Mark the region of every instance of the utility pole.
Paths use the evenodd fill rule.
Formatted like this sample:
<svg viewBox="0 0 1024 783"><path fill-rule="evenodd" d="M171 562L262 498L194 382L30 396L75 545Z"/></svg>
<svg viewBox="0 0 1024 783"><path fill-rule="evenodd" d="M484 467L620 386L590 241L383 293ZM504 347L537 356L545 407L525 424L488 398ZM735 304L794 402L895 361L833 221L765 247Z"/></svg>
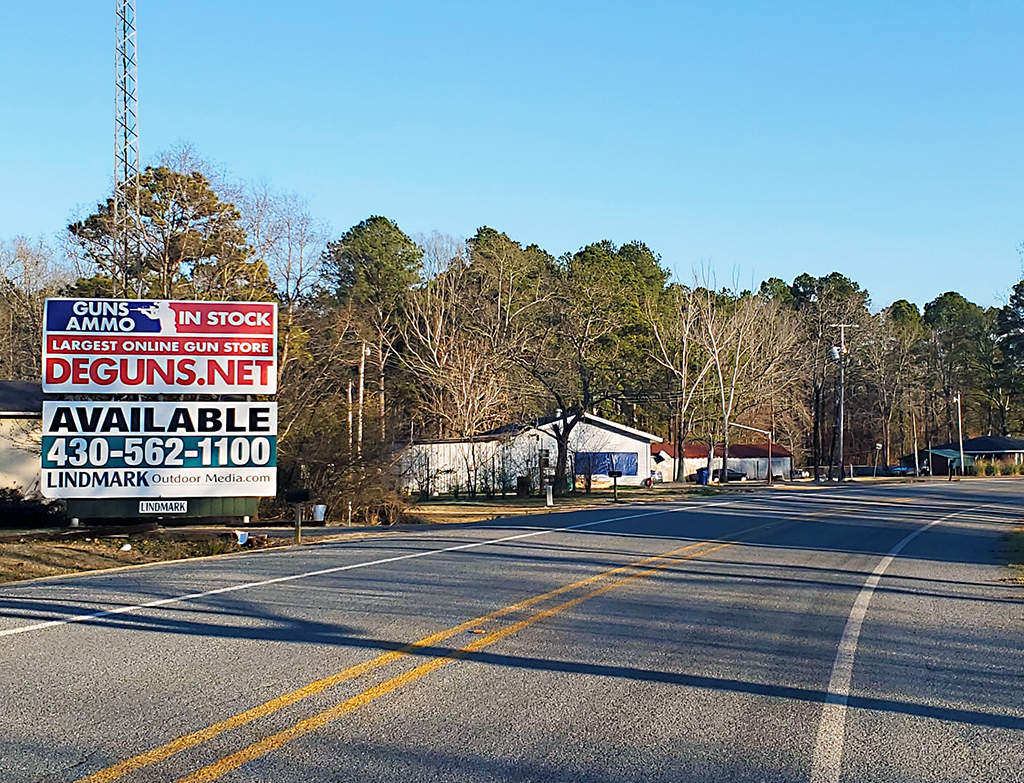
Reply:
<svg viewBox="0 0 1024 783"><path fill-rule="evenodd" d="M927 465L929 472L929 477L933 476L932 463L931 465L932 455L932 445L931 430L930 426L933 409L933 400L931 392L927 392L925 396L927 408L924 412L925 418L925 435L927 458Z"/></svg>
<svg viewBox="0 0 1024 783"><path fill-rule="evenodd" d="M845 411L845 361L846 349L844 340L841 336L840 365L840 397L838 431L838 458L839 470L838 479L840 483L844 480L844 433Z"/></svg>
<svg viewBox="0 0 1024 783"><path fill-rule="evenodd" d="M954 399L957 405L958 421L959 450L960 456L960 472L961 478L965 473L965 461L963 445L962 417L961 402L961 393L958 392Z"/></svg>
<svg viewBox="0 0 1024 783"><path fill-rule="evenodd" d="M123 277L123 295L141 295L143 282L137 250L133 245L133 228L137 225L140 208L140 168L138 122L136 29L135 0L116 0L116 58L116 85L114 151L115 155L113 213L115 267L119 269Z"/></svg>
<svg viewBox="0 0 1024 783"><path fill-rule="evenodd" d="M829 326L840 328L840 347L833 347L830 352L833 359L839 360L840 376L840 392L838 426L838 445L839 481L843 482L844 448L845 391L845 364L848 348L845 342L845 329L856 327L852 324L840 324L836 323Z"/></svg>
<svg viewBox="0 0 1024 783"><path fill-rule="evenodd" d="M916 423L916 410L914 409L912 403L911 413L912 411L913 433L913 444L915 463L915 477L920 477L920 469L918 443L918 435Z"/></svg>

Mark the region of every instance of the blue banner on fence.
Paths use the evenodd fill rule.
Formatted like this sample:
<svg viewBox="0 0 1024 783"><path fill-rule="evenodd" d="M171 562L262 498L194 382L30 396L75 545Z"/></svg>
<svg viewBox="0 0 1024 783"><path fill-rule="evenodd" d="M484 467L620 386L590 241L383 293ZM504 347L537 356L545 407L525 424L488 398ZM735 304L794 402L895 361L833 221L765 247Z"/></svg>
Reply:
<svg viewBox="0 0 1024 783"><path fill-rule="evenodd" d="M608 475L609 471L621 471L623 476L638 476L639 463L638 454L633 452L577 452L574 458L574 471L576 475Z"/></svg>

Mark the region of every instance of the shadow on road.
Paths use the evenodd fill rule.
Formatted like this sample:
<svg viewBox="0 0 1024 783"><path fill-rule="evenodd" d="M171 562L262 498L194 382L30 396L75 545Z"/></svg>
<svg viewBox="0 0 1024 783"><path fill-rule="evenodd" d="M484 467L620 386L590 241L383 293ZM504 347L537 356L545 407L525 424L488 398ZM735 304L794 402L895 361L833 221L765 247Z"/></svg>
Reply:
<svg viewBox="0 0 1024 783"><path fill-rule="evenodd" d="M499 667L623 679L823 704L827 696L825 690L765 683L742 679L691 674L628 666L505 654L486 651L467 652L456 647L426 646L409 649L409 642L388 640L359 635L354 629L334 624L271 614L241 601L232 608L162 608L159 615L123 615L86 621L85 625L175 634L331 646L385 652L403 650L413 658L427 659L446 658ZM1024 716L945 707L892 699L851 696L847 703L852 708L901 714L986 727L1024 731ZM997 672L986 672L986 686L996 692L1013 692L1019 685L1019 675L1007 676L1002 683ZM750 638L750 648L744 650L724 644L699 643L700 650L718 650L723 663L732 663L728 654L757 650L757 639ZM240 625L226 625L213 619L204 623L193 618L198 614L222 619L227 616L259 622ZM606 626L602 631L608 642L614 641L615 632ZM1016 640L1006 639L1007 649L1015 649ZM186 620L176 617L180 613L188 613L193 619ZM52 611L52 607L39 605L37 611ZM622 639L629 638L629 628L623 630ZM709 623L706 631L711 637L713 629ZM998 640L988 639L989 645L994 646Z"/></svg>

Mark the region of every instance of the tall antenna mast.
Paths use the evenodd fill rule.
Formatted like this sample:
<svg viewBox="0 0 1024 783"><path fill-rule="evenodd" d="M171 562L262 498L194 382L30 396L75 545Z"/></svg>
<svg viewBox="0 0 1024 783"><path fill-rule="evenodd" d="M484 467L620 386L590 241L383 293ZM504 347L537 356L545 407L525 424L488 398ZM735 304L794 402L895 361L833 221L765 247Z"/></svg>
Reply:
<svg viewBox="0 0 1024 783"><path fill-rule="evenodd" d="M124 275L122 295L128 295L133 281L137 294L141 294L142 281L137 258L133 258L132 227L139 218L139 161L136 32L135 0L116 0L116 78L114 197L113 209L114 227L114 252L116 265Z"/></svg>

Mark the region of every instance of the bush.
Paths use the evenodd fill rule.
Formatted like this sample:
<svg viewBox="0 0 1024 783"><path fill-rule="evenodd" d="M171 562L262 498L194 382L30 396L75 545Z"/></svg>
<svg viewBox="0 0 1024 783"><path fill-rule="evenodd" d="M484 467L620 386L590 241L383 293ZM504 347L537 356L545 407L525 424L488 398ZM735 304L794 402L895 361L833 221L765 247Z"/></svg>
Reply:
<svg viewBox="0 0 1024 783"><path fill-rule="evenodd" d="M314 498L328 506L328 513L323 523L312 523L308 504L303 525L345 525L349 520L349 510L353 525L386 525L397 524L403 521L407 511L405 499L396 491L385 487L376 488L366 485L345 491L319 491L314 493ZM294 512L292 507L281 502L267 502L261 508L261 517L268 519L280 519L289 525L293 524Z"/></svg>
<svg viewBox="0 0 1024 783"><path fill-rule="evenodd" d="M213 556L235 551L238 551L239 547L233 540L217 539L200 542L195 545L195 552L197 556Z"/></svg>
<svg viewBox="0 0 1024 783"><path fill-rule="evenodd" d="M1013 463L1007 460L1001 460L997 462L998 468L998 474L1001 476L1006 476L1013 475Z"/></svg>
<svg viewBox="0 0 1024 783"><path fill-rule="evenodd" d="M290 522L295 511L282 501L287 489L303 486L309 489L314 503L326 504L328 508L327 524L344 524L350 519L356 525L387 525L401 523L406 510L406 504L398 489L395 475L386 463L368 461L362 465L340 464L316 465L309 469L306 476L302 478L300 470L279 467L279 495L277 499L264 501L261 505L261 516L268 518L278 517Z"/></svg>
<svg viewBox="0 0 1024 783"><path fill-rule="evenodd" d="M26 499L18 489L8 488L0 488L0 527L11 529L23 529L61 527L66 526L67 520L62 508L56 503L49 504L37 499Z"/></svg>

